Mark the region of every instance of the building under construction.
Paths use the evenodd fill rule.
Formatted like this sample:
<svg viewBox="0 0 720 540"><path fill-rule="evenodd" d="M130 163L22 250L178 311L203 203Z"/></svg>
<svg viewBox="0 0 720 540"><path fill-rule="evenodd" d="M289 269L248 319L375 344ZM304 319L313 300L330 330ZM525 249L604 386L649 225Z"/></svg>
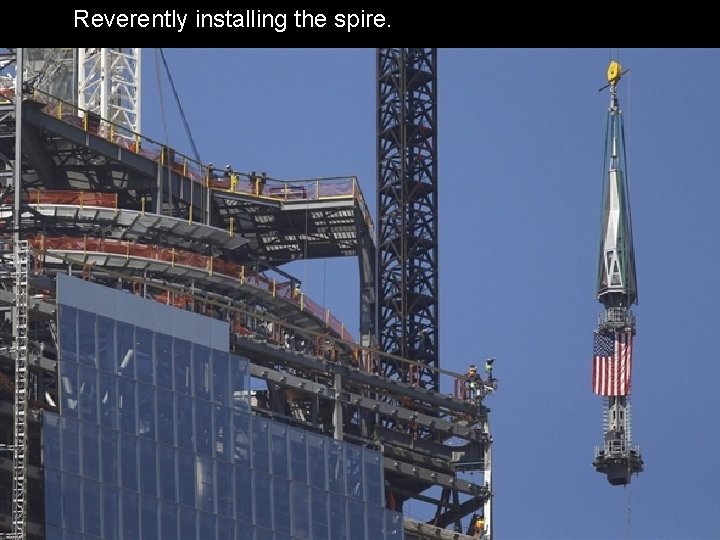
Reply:
<svg viewBox="0 0 720 540"><path fill-rule="evenodd" d="M0 537L28 540L67 538L359 539L492 538L491 438L484 399L497 388L491 362L458 375L442 369L438 350L436 50L432 49L378 49L377 54L377 220L372 219L356 177L287 180L227 167L221 170L143 136L140 125L140 49L5 49L0 59L0 225L4 230L0 268L0 305L3 311L0 355L0 486ZM360 321L342 321L305 294L302 282L282 268L294 260L356 256L359 267ZM427 519L419 521L402 514L412 500L427 506ZM440 393L441 378L452 378L453 394Z"/></svg>

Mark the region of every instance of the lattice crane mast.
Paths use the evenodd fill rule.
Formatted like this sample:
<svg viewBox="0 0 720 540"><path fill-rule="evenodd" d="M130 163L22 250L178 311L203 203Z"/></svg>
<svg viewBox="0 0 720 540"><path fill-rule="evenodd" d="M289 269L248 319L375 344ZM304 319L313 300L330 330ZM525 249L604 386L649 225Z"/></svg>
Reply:
<svg viewBox="0 0 720 540"><path fill-rule="evenodd" d="M380 366L382 374L430 390L439 391L438 372L431 368L438 368L438 274L437 109L437 53L435 49L421 48L389 48L377 50L377 159L377 202L378 222L377 245L377 311L379 348L385 352L419 362L420 367L384 358Z"/></svg>

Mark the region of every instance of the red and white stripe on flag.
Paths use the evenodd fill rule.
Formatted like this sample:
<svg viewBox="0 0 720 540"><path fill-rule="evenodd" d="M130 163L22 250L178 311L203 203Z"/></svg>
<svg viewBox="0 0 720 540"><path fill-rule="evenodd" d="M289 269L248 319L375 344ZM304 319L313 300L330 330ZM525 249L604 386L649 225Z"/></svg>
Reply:
<svg viewBox="0 0 720 540"><path fill-rule="evenodd" d="M622 396L630 394L632 366L632 347L633 337L632 332L617 332L601 333L595 332L594 339L593 374L592 380L594 393L603 396Z"/></svg>

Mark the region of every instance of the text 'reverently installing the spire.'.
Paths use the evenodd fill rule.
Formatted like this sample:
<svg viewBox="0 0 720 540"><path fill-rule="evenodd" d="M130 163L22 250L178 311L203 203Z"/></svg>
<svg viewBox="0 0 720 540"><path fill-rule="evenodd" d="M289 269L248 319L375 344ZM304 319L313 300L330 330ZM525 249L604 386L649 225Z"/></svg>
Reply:
<svg viewBox="0 0 720 540"><path fill-rule="evenodd" d="M359 12L326 14L309 12L305 10L296 10L292 12L269 13L259 9L250 9L240 12L224 12L208 13L198 10L192 15L174 9L151 13L114 13L92 12L88 10L76 9L74 13L74 27L78 29L152 29L182 32L187 28L193 28L199 30L213 29L228 30L270 30L281 33L286 31L289 27L297 29L315 29L334 28L349 31L360 29L381 29L390 27L385 15L381 13L374 13L363 10Z"/></svg>

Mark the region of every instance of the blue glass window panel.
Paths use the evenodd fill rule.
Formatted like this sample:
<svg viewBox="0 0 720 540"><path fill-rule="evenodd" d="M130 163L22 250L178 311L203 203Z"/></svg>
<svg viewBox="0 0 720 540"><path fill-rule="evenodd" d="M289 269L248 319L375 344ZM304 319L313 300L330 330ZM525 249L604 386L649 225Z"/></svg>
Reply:
<svg viewBox="0 0 720 540"><path fill-rule="evenodd" d="M59 371L61 379L61 387L60 391L61 401L60 412L65 417L77 417L78 401L77 388L78 368L77 364L61 362Z"/></svg>
<svg viewBox="0 0 720 540"><path fill-rule="evenodd" d="M97 367L96 350L96 329L95 325L96 319L96 315L87 311L82 310L78 310L78 357L79 363L89 366Z"/></svg>
<svg viewBox="0 0 720 540"><path fill-rule="evenodd" d="M100 450L99 427L95 424L90 424L83 421L80 426L80 436L82 451L82 473L84 477L94 480L100 480Z"/></svg>
<svg viewBox="0 0 720 540"><path fill-rule="evenodd" d="M160 498L176 502L177 498L176 450L174 448L160 444L158 447L159 469Z"/></svg>
<svg viewBox="0 0 720 540"><path fill-rule="evenodd" d="M211 390L210 350L208 347L194 343L193 346L193 370L194 392L195 397L207 400L211 400Z"/></svg>
<svg viewBox="0 0 720 540"><path fill-rule="evenodd" d="M152 331L146 328L136 327L135 336L135 351L137 378L142 381L150 383L154 383L153 347L154 335Z"/></svg>
<svg viewBox="0 0 720 540"><path fill-rule="evenodd" d="M61 456L59 424L62 420L57 414L46 411L42 414L43 424L42 430L43 436L43 462L45 467L60 468Z"/></svg>
<svg viewBox="0 0 720 540"><path fill-rule="evenodd" d="M118 540L120 536L119 533L119 516L120 496L118 487L102 484L102 517L103 533L102 538L105 540Z"/></svg>
<svg viewBox="0 0 720 540"><path fill-rule="evenodd" d="M89 422L97 423L98 414L97 413L97 372L93 367L85 366L80 366L79 371L79 398L80 418Z"/></svg>
<svg viewBox="0 0 720 540"><path fill-rule="evenodd" d="M117 394L117 377L109 373L99 372L99 390L98 395L99 399L100 419L100 423L103 427L117 429L118 427L118 414L117 405L118 401Z"/></svg>
<svg viewBox="0 0 720 540"><path fill-rule="evenodd" d="M401 513L397 512L386 511L384 514L385 516L385 538L389 540L399 540L404 538L403 517Z"/></svg>
<svg viewBox="0 0 720 540"><path fill-rule="evenodd" d="M59 308L59 335L61 359L62 363L64 364L77 362L77 309L66 305L61 304Z"/></svg>
<svg viewBox="0 0 720 540"><path fill-rule="evenodd" d="M248 395L250 388L249 368L247 360L242 357L230 355L230 378L231 384L230 391L232 395L232 405L234 409L246 411L250 410L249 396Z"/></svg>
<svg viewBox="0 0 720 540"><path fill-rule="evenodd" d="M231 383L231 390L235 396L240 392L244 392L250 389L249 372L249 363L246 358L235 355L230 355L230 369L231 375L230 379Z"/></svg>
<svg viewBox="0 0 720 540"><path fill-rule="evenodd" d="M190 374L191 360L191 343L186 340L175 338L174 341L173 353L175 380L175 391L187 395L191 395L191 378Z"/></svg>
<svg viewBox="0 0 720 540"><path fill-rule="evenodd" d="M310 490L311 517L312 523L312 536L313 540L330 540L328 523L329 519L328 498L328 491L312 488Z"/></svg>
<svg viewBox="0 0 720 540"><path fill-rule="evenodd" d="M196 470L195 457L193 453L182 450L178 450L178 474L179 502L184 505L191 507L195 507L196 477Z"/></svg>
<svg viewBox="0 0 720 540"><path fill-rule="evenodd" d="M121 492L122 508L121 512L122 534L122 538L127 539L136 538L140 538L139 517L139 495L137 492L124 489Z"/></svg>
<svg viewBox="0 0 720 540"><path fill-rule="evenodd" d="M74 531L65 529L63 536L63 540L85 540L81 532Z"/></svg>
<svg viewBox="0 0 720 540"><path fill-rule="evenodd" d="M249 412L233 410L234 446L234 454L235 462L247 467L251 467L251 449L250 445L251 437L251 416Z"/></svg>
<svg viewBox="0 0 720 540"><path fill-rule="evenodd" d="M161 530L161 534L158 538L167 539L174 539L178 538L178 506L173 502L165 500L160 500L161 512L160 518Z"/></svg>
<svg viewBox="0 0 720 540"><path fill-rule="evenodd" d="M198 538L212 540L216 539L216 516L206 512L198 512L198 520L199 534Z"/></svg>
<svg viewBox="0 0 720 540"><path fill-rule="evenodd" d="M80 457L79 436L79 422L73 418L64 418L61 427L61 435L62 457L63 471L74 474L79 474Z"/></svg>
<svg viewBox="0 0 720 540"><path fill-rule="evenodd" d="M163 388L157 388L157 407L158 429L158 440L163 443L175 446L174 396L174 392Z"/></svg>
<svg viewBox="0 0 720 540"><path fill-rule="evenodd" d="M138 429L139 433L142 437L146 437L150 439L155 439L155 420L156 416L155 407L155 388L151 385L143 383L138 383Z"/></svg>
<svg viewBox="0 0 720 540"><path fill-rule="evenodd" d="M330 537L334 540L348 540L347 527L346 502L347 500L345 497L331 496L329 500L330 504Z"/></svg>
<svg viewBox="0 0 720 540"><path fill-rule="evenodd" d="M345 468L343 462L343 448L344 444L340 441L330 440L328 443L328 471L329 489L334 493L341 495L345 495Z"/></svg>
<svg viewBox="0 0 720 540"><path fill-rule="evenodd" d="M63 527L71 529L80 532L82 531L81 498L81 482L80 477L74 475L63 473L63 488L61 493L62 499L63 521Z"/></svg>
<svg viewBox="0 0 720 540"><path fill-rule="evenodd" d="M64 530L59 527L54 526L46 524L45 531L45 540L65 540Z"/></svg>
<svg viewBox="0 0 720 540"><path fill-rule="evenodd" d="M309 518L310 514L309 501L309 489L307 485L297 482L292 482L290 487L291 501L292 531L293 538L300 540L310 540L310 523Z"/></svg>
<svg viewBox="0 0 720 540"><path fill-rule="evenodd" d="M135 381L121 376L118 380L118 396L119 426L122 431L129 433L136 434L136 406L135 399L136 385Z"/></svg>
<svg viewBox="0 0 720 540"><path fill-rule="evenodd" d="M233 492L233 465L220 461L215 461L217 473L215 485L215 498L217 502L217 510L218 514L232 518L234 515Z"/></svg>
<svg viewBox="0 0 720 540"><path fill-rule="evenodd" d="M107 372L116 373L115 352L115 324L114 320L109 318L97 315L97 332L99 369Z"/></svg>
<svg viewBox="0 0 720 540"><path fill-rule="evenodd" d="M217 459L228 461L232 461L232 449L230 433L230 409L224 406L214 405L214 448Z"/></svg>
<svg viewBox="0 0 720 540"><path fill-rule="evenodd" d="M279 533L280 532L275 532L274 536L274 540L294 540L289 534Z"/></svg>
<svg viewBox="0 0 720 540"><path fill-rule="evenodd" d="M327 489L327 446L328 438L317 434L307 433L308 447L308 461L310 472L310 485L323 489Z"/></svg>
<svg viewBox="0 0 720 540"><path fill-rule="evenodd" d="M275 422L270 423L271 440L272 462L272 474L284 478L289 478L288 453L288 443L287 439L288 435L288 429L286 425Z"/></svg>
<svg viewBox="0 0 720 540"><path fill-rule="evenodd" d="M234 466L235 479L234 491L235 495L236 519L246 523L253 523L253 505L254 499L253 478L252 471L248 468L240 466Z"/></svg>
<svg viewBox="0 0 720 540"><path fill-rule="evenodd" d="M212 413L212 403L202 400L194 400L195 412L196 447L196 451L200 454L205 455L212 455L213 438Z"/></svg>
<svg viewBox="0 0 720 540"><path fill-rule="evenodd" d="M230 386L229 363L229 353L216 350L213 350L211 358L212 362L212 374L213 400L221 405L230 406Z"/></svg>
<svg viewBox="0 0 720 540"><path fill-rule="evenodd" d="M166 334L160 333L155 333L155 357L157 373L157 384L162 387L169 389L173 389L173 366L172 343L172 337Z"/></svg>
<svg viewBox="0 0 720 540"><path fill-rule="evenodd" d="M141 498L140 512L141 524L141 536L143 540L155 540L159 538L158 517L158 499L144 495Z"/></svg>
<svg viewBox="0 0 720 540"><path fill-rule="evenodd" d="M116 431L108 429L101 429L100 433L101 449L101 467L102 481L107 484L119 485L119 472L120 468L119 455L119 435Z"/></svg>
<svg viewBox="0 0 720 540"><path fill-rule="evenodd" d="M84 531L87 534L93 535L100 538L102 534L101 519L101 492L100 483L85 479L83 482L83 499Z"/></svg>
<svg viewBox="0 0 720 540"><path fill-rule="evenodd" d="M198 540L196 524L196 510L191 508L187 508L179 507L180 531L180 540Z"/></svg>
<svg viewBox="0 0 720 540"><path fill-rule="evenodd" d="M118 374L131 378L135 378L135 355L134 326L127 323L118 321L116 324L116 356L118 364Z"/></svg>
<svg viewBox="0 0 720 540"><path fill-rule="evenodd" d="M44 497L45 495L45 520L47 524L62 526L62 499L60 495L63 491L62 486L62 477L60 471L52 468L45 468L44 474L45 486ZM10 493L10 486L7 486L8 490L8 496ZM8 508L8 514L10 509Z"/></svg>
<svg viewBox="0 0 720 540"><path fill-rule="evenodd" d="M137 437L121 432L120 437L121 484L123 488L138 491L138 468L137 445Z"/></svg>
<svg viewBox="0 0 720 540"><path fill-rule="evenodd" d="M231 519L226 518L222 517L218 517L217 522L217 536L218 540L231 540L235 538L235 522Z"/></svg>
<svg viewBox="0 0 720 540"><path fill-rule="evenodd" d="M158 472L157 459L157 444L151 440L139 438L139 461L140 483L140 491L144 494L153 496L157 496L157 476Z"/></svg>
<svg viewBox="0 0 720 540"><path fill-rule="evenodd" d="M346 475L346 484L347 490L346 495L357 498L363 499L363 484L362 461L362 447L349 444L345 444L345 451Z"/></svg>
<svg viewBox="0 0 720 540"><path fill-rule="evenodd" d="M290 533L291 529L290 481L277 476L273 476L273 500L274 530L283 533Z"/></svg>
<svg viewBox="0 0 720 540"><path fill-rule="evenodd" d="M347 500L348 517L350 536L350 540L365 540L365 507L364 502L351 498Z"/></svg>
<svg viewBox="0 0 720 540"><path fill-rule="evenodd" d="M255 540L275 540L275 536L271 530L265 529L255 529Z"/></svg>
<svg viewBox="0 0 720 540"><path fill-rule="evenodd" d="M270 475L259 471L254 471L253 476L253 487L255 518L253 523L257 526L272 529L273 519L272 511L273 505L272 506L271 486L272 484Z"/></svg>
<svg viewBox="0 0 720 540"><path fill-rule="evenodd" d="M370 503L384 506L384 477L382 463L382 455L378 452L364 447L363 452L364 484L366 501Z"/></svg>
<svg viewBox="0 0 720 540"><path fill-rule="evenodd" d="M196 456L197 492L197 507L201 510L211 512L215 512L214 503L214 479L213 462L212 458L205 456Z"/></svg>
<svg viewBox="0 0 720 540"><path fill-rule="evenodd" d="M193 443L193 428L192 405L192 400L189 396L177 394L175 399L176 405L176 409L177 445L181 448L190 450L194 450Z"/></svg>
<svg viewBox="0 0 720 540"><path fill-rule="evenodd" d="M266 472L270 472L269 445L269 424L267 420L257 416L251 417L252 433L252 457L253 468L258 471Z"/></svg>
<svg viewBox="0 0 720 540"><path fill-rule="evenodd" d="M290 444L289 455L291 461L290 468L291 479L305 484L307 483L308 455L306 445L306 435L302 430L295 428L289 428L289 440Z"/></svg>
<svg viewBox="0 0 720 540"><path fill-rule="evenodd" d="M367 518L367 528L368 532L381 531L383 530L383 526L384 508L380 506L373 504L369 504L366 506Z"/></svg>
<svg viewBox="0 0 720 540"><path fill-rule="evenodd" d="M255 537L254 533L255 529L252 525L240 522L236 522L236 533L235 540L251 540Z"/></svg>

